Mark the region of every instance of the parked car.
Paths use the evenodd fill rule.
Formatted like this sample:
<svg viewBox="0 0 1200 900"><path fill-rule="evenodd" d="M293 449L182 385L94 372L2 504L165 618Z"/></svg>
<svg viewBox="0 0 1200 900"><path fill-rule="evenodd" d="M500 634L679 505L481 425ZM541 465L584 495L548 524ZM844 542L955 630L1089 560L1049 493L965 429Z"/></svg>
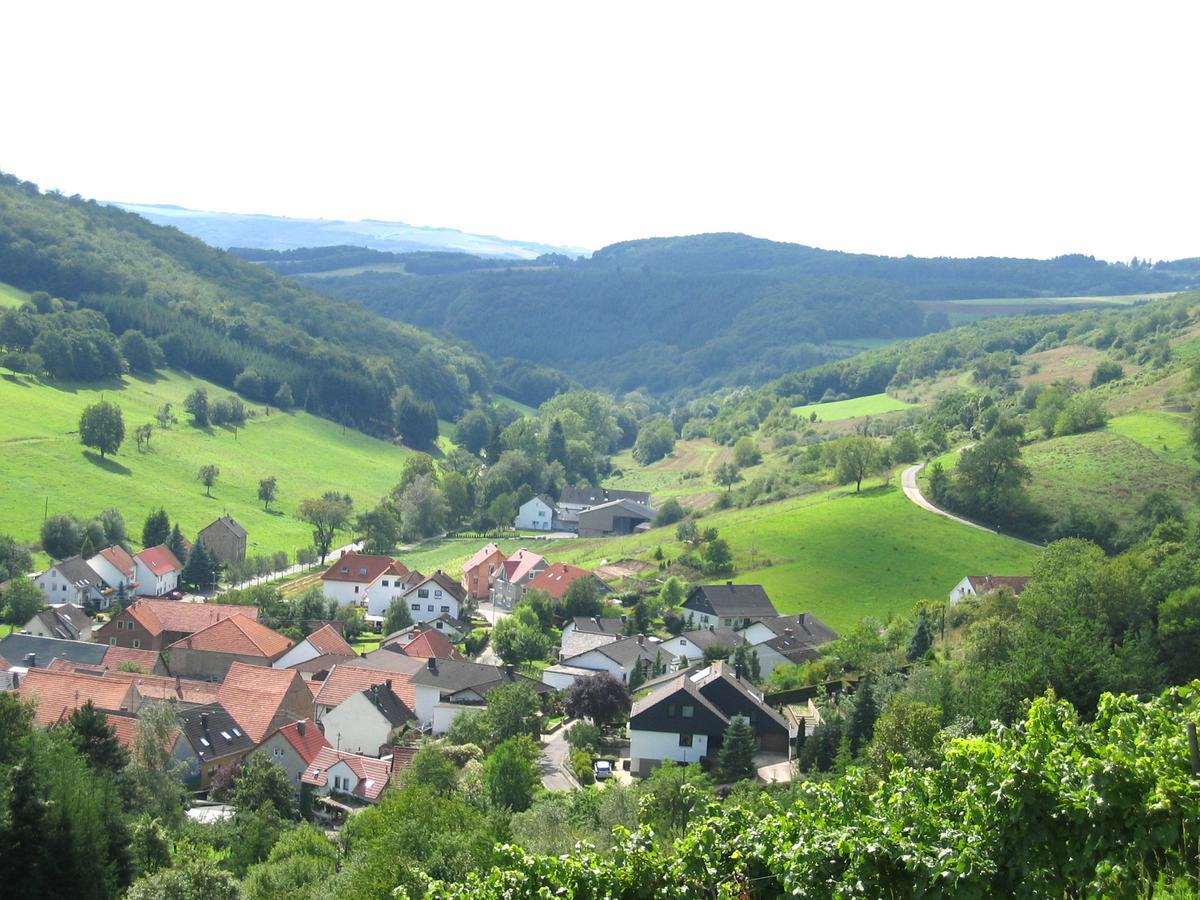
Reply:
<svg viewBox="0 0 1200 900"><path fill-rule="evenodd" d="M612 766L610 762L606 760L596 760L593 765L594 774L597 781L602 781L611 777L612 773Z"/></svg>

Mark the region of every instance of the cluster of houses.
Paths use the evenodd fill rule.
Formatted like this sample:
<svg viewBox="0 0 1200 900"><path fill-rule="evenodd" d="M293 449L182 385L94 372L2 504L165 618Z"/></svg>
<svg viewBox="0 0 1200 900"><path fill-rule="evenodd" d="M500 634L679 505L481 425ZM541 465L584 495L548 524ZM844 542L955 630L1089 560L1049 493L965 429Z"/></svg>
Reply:
<svg viewBox="0 0 1200 900"><path fill-rule="evenodd" d="M583 537L596 537L631 534L649 529L655 514L649 493L593 487L565 486L556 501L547 495L537 495L521 505L513 524L518 530L573 533Z"/></svg>
<svg viewBox="0 0 1200 900"><path fill-rule="evenodd" d="M548 560L523 548L509 556L490 543L469 558L457 580L439 570L425 576L388 557L345 551L321 574L324 596L342 606L360 606L371 620L382 622L392 602L404 602L415 624L385 636L376 650L360 654L346 641L336 621L312 622L298 642L260 623L257 607L163 599L177 585L180 563L164 545L131 555L114 545L85 560L76 557L58 562L36 580L50 604L21 631L0 640L0 687L36 704L36 721L45 727L59 724L88 702L106 714L121 744L132 745L139 715L151 703L172 702L179 716L171 750L191 788L204 792L223 768L260 753L281 764L298 793L307 789L335 807L351 802L372 803L412 757L415 738L445 733L456 716L482 712L492 690L521 681L544 698L604 672L628 685L635 696L628 723L631 773L642 776L666 759L684 763L713 759L733 718L748 718L762 752L787 754L806 722L789 708L775 708L755 685L780 665L814 660L836 633L811 614L780 615L761 585L725 583L694 586L680 607L686 629L666 639L635 633L627 617L573 619L563 622L559 659L537 681L507 666L470 661L461 651L473 605L484 600L511 607L530 589L561 601L576 580L598 578L592 571ZM1020 592L1024 579L970 576L954 588L950 602L1003 587ZM98 626L82 611L84 605L104 606L121 586L135 600ZM580 514L616 503L648 508L636 500L600 491L580 500L601 501ZM216 523L236 547L239 532L223 519ZM753 660L754 679L734 660Z"/></svg>

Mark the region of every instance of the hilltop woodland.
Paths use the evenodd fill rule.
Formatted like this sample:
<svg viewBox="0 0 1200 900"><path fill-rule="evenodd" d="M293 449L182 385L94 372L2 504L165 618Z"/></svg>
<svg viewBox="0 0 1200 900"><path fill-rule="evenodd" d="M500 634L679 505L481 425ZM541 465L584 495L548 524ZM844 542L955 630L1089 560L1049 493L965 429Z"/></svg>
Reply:
<svg viewBox="0 0 1200 900"><path fill-rule="evenodd" d="M241 251L262 264L299 276L307 270L321 275L305 281L316 291L357 300L383 315L473 341L478 349L494 357L556 367L587 386L615 392L635 391L683 400L721 388L755 384L852 354L863 342L893 340L945 329L950 318L931 301L972 298L1004 298L1115 294L1182 289L1197 283L1200 267L1196 260L1167 264L1112 264L1078 255L1049 260L893 258L834 252L731 234L708 235L635 241L605 247L586 260L548 255L531 264L512 266L456 254L416 254L378 255L374 264L391 259L386 271L360 271L369 261L356 257L340 275L333 264L351 248L317 248L281 253ZM481 323L520 320L521 328L480 328ZM544 396L511 394L536 405Z"/></svg>

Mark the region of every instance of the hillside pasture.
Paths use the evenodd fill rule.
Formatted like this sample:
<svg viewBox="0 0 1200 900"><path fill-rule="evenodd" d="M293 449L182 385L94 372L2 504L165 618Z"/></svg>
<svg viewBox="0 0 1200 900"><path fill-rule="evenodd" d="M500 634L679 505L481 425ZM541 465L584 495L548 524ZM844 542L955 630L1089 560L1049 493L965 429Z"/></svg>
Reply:
<svg viewBox="0 0 1200 900"><path fill-rule="evenodd" d="M1174 296L1174 292L1125 295L1045 297L1023 298L983 298L956 300L930 300L916 301L918 305L927 312L940 311L946 313L954 326L990 317L1024 315L1053 312L1068 312L1074 309L1105 308L1128 306Z"/></svg>
<svg viewBox="0 0 1200 900"><path fill-rule="evenodd" d="M1027 365L1027 370L1035 368L1019 378L1019 383L1024 384L1034 383L1048 385L1061 381L1072 380L1087 387L1098 365L1107 358L1104 352L1092 347L1077 345L1065 345L1048 350L1024 355L1022 359ZM1137 366L1123 361L1122 365L1127 376L1137 372Z"/></svg>
<svg viewBox="0 0 1200 900"><path fill-rule="evenodd" d="M103 385L49 384L13 377L0 377L0 456L3 460L3 477L0 481L0 531L27 542L37 541L44 511L89 517L112 505L123 512L132 542L137 543L146 514L162 505L189 537L226 511L247 528L249 554L296 550L312 544L311 528L293 516L301 500L332 490L351 493L359 510L370 506L396 482L407 450L302 412L284 413L252 406L257 414L241 429L191 427L182 408L183 398L196 387L207 387L210 401L230 394L210 383L174 372L151 379L127 377ZM103 398L117 404L123 412L127 438L117 454L104 459L80 446L77 430L82 408ZM180 421L166 430L155 429L148 452L139 452L132 432L138 425L152 421L156 410L170 401ZM278 500L268 512L257 499L258 480L272 475L278 478ZM197 479L199 467L211 462L221 469L210 499Z"/></svg>
<svg viewBox="0 0 1200 900"><path fill-rule="evenodd" d="M28 293L4 283L0 282L0 309L7 308L15 308L20 306L30 298Z"/></svg>
<svg viewBox="0 0 1200 900"><path fill-rule="evenodd" d="M806 419L816 412L818 423L831 423L871 415L877 415L911 408L911 404L885 393L878 393L844 400L798 406L792 409L793 414Z"/></svg>

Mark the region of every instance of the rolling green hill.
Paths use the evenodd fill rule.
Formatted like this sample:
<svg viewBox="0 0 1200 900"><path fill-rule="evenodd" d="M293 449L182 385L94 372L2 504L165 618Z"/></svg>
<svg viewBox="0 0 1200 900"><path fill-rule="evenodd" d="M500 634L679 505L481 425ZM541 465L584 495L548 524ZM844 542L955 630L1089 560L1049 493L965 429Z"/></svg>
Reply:
<svg viewBox="0 0 1200 900"><path fill-rule="evenodd" d="M89 517L112 505L123 512L133 541L137 542L146 513L162 505L189 537L222 513L232 514L248 530L248 553L293 551L311 545L311 528L293 517L300 501L332 489L350 493L360 509L372 504L394 484L407 450L303 412L263 414L263 408L238 431L223 428L197 429L186 423L181 405L185 395L198 386L205 386L214 398L224 393L214 385L176 372L153 379L128 378L104 385L52 385L0 376L0 455L3 459L3 477L0 481L0 532L34 543L45 511ZM123 412L127 437L118 454L102 460L79 445L77 430L81 409L102 397L119 405ZM137 425L153 421L154 411L170 401L182 421L165 431L155 430L149 452L139 452L131 433ZM256 498L259 479L277 476L279 498L268 513ZM198 468L212 462L222 470L209 499L197 478Z"/></svg>

